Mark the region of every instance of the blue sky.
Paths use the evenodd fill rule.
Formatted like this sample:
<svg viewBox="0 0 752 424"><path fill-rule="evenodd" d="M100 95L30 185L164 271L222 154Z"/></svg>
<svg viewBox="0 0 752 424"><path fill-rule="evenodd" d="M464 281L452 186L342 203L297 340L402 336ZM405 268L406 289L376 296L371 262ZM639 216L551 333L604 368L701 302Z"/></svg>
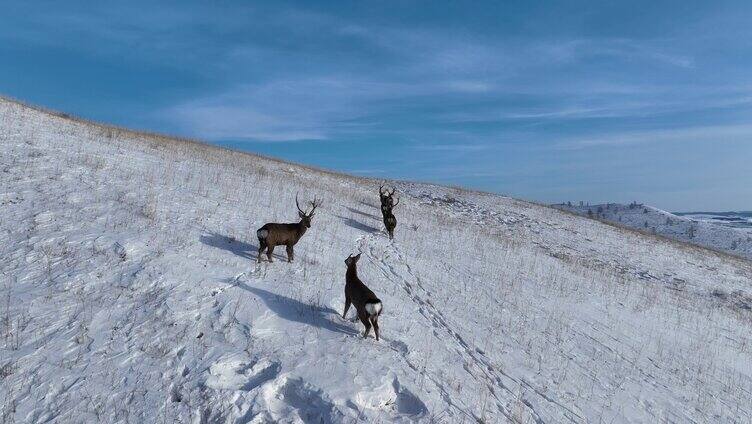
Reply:
<svg viewBox="0 0 752 424"><path fill-rule="evenodd" d="M146 2L4 1L0 22L0 93L99 121L204 139L215 143L366 176L419 180L466 186L548 203L561 201L622 202L637 200L671 210L752 210L752 1L726 2L661 1L364 2Z"/></svg>

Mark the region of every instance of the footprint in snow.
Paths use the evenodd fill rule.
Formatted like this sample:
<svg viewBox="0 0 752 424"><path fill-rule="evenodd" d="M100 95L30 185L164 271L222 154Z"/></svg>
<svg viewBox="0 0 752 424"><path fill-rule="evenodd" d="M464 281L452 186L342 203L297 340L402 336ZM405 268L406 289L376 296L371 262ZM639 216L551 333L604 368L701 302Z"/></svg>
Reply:
<svg viewBox="0 0 752 424"><path fill-rule="evenodd" d="M388 341L388 343L389 347L398 352L403 354L407 354L409 351L407 344L401 341L397 340L391 340L393 341Z"/></svg>

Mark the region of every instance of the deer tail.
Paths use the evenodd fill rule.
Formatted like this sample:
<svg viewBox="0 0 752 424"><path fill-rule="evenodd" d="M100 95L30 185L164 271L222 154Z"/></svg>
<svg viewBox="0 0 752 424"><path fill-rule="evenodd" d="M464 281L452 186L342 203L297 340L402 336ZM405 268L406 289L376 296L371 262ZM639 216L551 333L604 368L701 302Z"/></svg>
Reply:
<svg viewBox="0 0 752 424"><path fill-rule="evenodd" d="M383 310L381 301L377 300L374 301L370 301L365 304L365 310L368 312L369 316L379 316Z"/></svg>
<svg viewBox="0 0 752 424"><path fill-rule="evenodd" d="M259 240L265 240L268 235L269 231L265 229L261 229L257 230L257 236Z"/></svg>

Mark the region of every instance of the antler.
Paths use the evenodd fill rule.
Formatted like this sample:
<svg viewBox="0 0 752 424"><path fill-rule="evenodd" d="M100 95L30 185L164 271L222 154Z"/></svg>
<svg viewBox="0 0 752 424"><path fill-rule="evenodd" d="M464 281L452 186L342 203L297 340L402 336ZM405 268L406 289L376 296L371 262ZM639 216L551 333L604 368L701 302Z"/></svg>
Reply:
<svg viewBox="0 0 752 424"><path fill-rule="evenodd" d="M303 211L299 205L298 198L298 194L296 193L295 199L297 208L301 214L307 215L307 212Z"/></svg>
<svg viewBox="0 0 752 424"><path fill-rule="evenodd" d="M322 204L322 200L318 199L319 198L314 197L314 200L310 202L312 208L308 216L311 217L313 216L316 209L316 208Z"/></svg>
<svg viewBox="0 0 752 424"><path fill-rule="evenodd" d="M299 212L309 217L312 217L317 207L321 206L322 202L322 200L321 200L316 197L315 196L313 201L309 202L313 208L309 211L305 211L300 207L297 192L295 197L296 203L297 209L298 207Z"/></svg>
<svg viewBox="0 0 752 424"><path fill-rule="evenodd" d="M394 202L393 207L398 205L400 200L400 198L397 198L395 204Z"/></svg>
<svg viewBox="0 0 752 424"><path fill-rule="evenodd" d="M390 193L389 188L388 186L386 190L384 190L384 184L382 184L381 186L380 184L379 192L381 197L391 197L395 194L396 188L392 187Z"/></svg>

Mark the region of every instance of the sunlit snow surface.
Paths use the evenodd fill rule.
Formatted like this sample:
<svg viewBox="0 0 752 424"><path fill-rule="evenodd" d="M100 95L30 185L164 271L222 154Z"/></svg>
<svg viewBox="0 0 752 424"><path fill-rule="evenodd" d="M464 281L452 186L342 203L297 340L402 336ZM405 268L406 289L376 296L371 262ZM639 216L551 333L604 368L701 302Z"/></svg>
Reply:
<svg viewBox="0 0 752 424"><path fill-rule="evenodd" d="M378 182L325 173L244 154L81 123L0 100L0 422L218 422L468 422L747 422L752 420L752 269L751 262L631 231L550 208L502 197L421 184L398 183L397 232L393 243L383 233L378 204ZM257 265L255 230L265 222L295 220L294 196L323 198L325 202L295 249L296 261L288 265L280 248L275 262ZM360 251L359 276L383 300L382 341L361 338L362 324L341 318L346 256Z"/></svg>

